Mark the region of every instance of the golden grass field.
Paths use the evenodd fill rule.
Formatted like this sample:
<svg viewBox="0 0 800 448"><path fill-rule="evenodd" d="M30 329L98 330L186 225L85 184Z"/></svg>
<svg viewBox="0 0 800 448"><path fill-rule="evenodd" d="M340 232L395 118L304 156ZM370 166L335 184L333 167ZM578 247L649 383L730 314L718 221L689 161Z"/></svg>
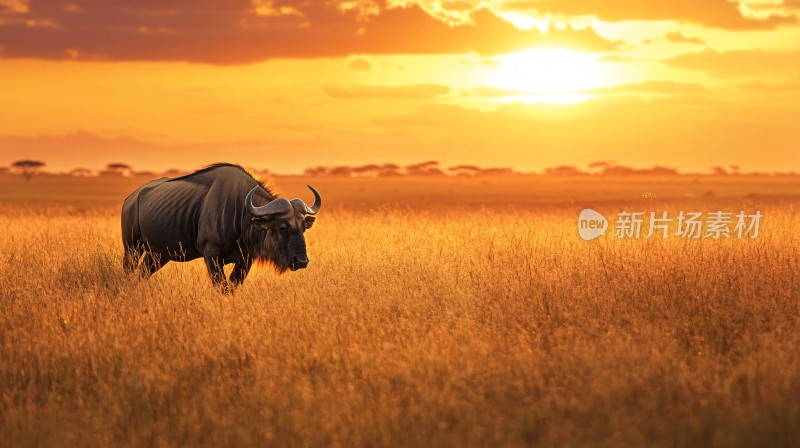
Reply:
<svg viewBox="0 0 800 448"><path fill-rule="evenodd" d="M223 296L212 288L202 262L171 263L147 282L124 275L118 214L123 198L146 178L69 178L41 175L28 182L18 177L1 176L0 189L0 445L17 446L671 446L797 446L800 442L800 179L760 177L691 177L622 179L519 177L478 179L448 178L347 179L286 177L275 180L279 192L309 200L305 182L318 187L325 201L316 226L308 232L310 268L276 277L267 267L256 267L234 296ZM577 237L577 211L589 206L611 217L620 210L761 210L765 217L756 240L602 239L586 242Z"/></svg>

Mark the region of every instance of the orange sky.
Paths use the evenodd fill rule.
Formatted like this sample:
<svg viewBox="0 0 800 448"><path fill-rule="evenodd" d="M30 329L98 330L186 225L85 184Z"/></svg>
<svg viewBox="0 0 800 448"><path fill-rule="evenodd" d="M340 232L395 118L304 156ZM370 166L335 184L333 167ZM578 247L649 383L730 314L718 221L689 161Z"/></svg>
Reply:
<svg viewBox="0 0 800 448"><path fill-rule="evenodd" d="M676 0L668 2L637 0L486 0L482 1L196 0L113 2L101 0L0 0L0 167L20 158L41 158L53 172L78 167L99 168L110 162L126 162L139 169L195 168L218 160L282 172L298 172L309 166L385 162L408 163L437 158L446 164L465 163L533 170L556 165L585 166L600 159L635 166L659 165L706 172L710 166L737 164L750 171L800 170L800 0Z"/></svg>

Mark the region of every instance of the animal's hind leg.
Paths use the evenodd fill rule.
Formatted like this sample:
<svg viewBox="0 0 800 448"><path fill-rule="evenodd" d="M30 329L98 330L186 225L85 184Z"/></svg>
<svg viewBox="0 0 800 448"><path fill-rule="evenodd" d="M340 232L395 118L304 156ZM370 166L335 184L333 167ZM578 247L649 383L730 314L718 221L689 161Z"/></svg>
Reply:
<svg viewBox="0 0 800 448"><path fill-rule="evenodd" d="M134 273L138 265L142 255L143 250L142 246L138 243L130 244L126 243L124 244L125 252L123 258L123 265L126 272L130 274Z"/></svg>
<svg viewBox="0 0 800 448"><path fill-rule="evenodd" d="M144 278L148 278L169 262L169 259L161 256L150 251L147 251L144 255L142 265L142 273ZM165 260L162 262L161 260Z"/></svg>

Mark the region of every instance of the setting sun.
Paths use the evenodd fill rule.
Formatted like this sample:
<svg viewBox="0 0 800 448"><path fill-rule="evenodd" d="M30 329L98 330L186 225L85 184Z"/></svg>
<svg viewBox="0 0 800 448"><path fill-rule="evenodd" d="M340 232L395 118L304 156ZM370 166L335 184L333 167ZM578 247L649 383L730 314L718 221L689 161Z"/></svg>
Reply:
<svg viewBox="0 0 800 448"><path fill-rule="evenodd" d="M584 101L592 96L581 93L601 86L608 82L607 77L596 57L590 54L572 50L553 48L536 48L498 57L498 62L489 77L488 83L495 87L518 92L518 97L527 98L533 102L562 103L572 103Z"/></svg>

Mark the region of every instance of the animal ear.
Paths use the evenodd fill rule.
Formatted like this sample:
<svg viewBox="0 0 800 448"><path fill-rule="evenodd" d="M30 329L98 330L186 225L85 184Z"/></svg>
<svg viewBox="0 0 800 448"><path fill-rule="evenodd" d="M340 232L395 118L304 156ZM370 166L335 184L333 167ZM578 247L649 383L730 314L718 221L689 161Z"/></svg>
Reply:
<svg viewBox="0 0 800 448"><path fill-rule="evenodd" d="M316 217L314 216L307 216L305 217L306 229L310 229L313 225L316 219Z"/></svg>

